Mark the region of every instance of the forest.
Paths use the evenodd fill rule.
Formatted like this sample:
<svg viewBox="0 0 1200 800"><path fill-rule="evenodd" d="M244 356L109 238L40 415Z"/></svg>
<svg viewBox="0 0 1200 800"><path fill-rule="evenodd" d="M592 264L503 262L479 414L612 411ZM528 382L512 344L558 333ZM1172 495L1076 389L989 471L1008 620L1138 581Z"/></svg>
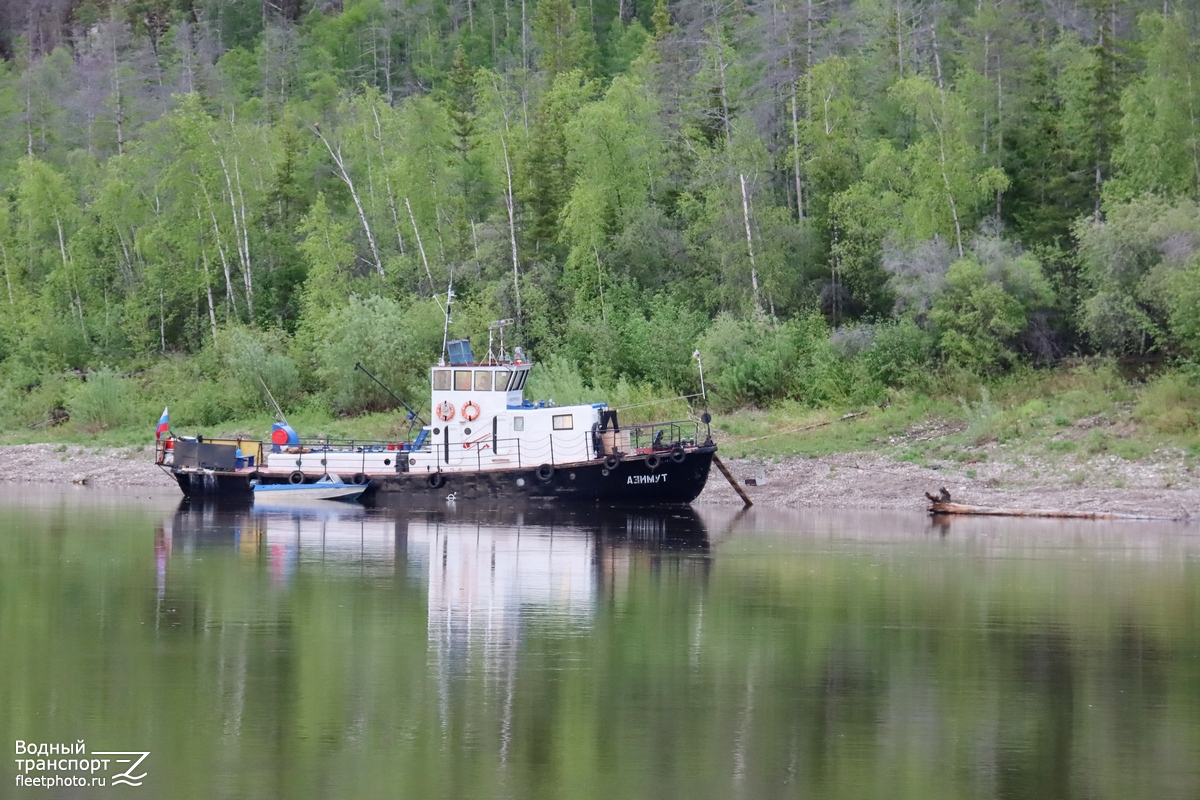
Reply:
<svg viewBox="0 0 1200 800"><path fill-rule="evenodd" d="M99 429L137 421L169 402L174 424L216 425L266 408L268 390L285 410L316 407L333 416L391 410L395 401L353 367L360 361L403 395L422 401L427 371L442 347L444 303L453 291L451 336L469 336L482 353L493 320L514 319L505 336L542 362L539 388L559 400L652 398L699 392L698 350L712 406L727 409L791 401L814 407L882 402L893 393L943 391L1092 359L1193 375L1200 336L1200 4L1175 0L614 0L33 0L0 6L0 428L22 428L67 416Z"/></svg>

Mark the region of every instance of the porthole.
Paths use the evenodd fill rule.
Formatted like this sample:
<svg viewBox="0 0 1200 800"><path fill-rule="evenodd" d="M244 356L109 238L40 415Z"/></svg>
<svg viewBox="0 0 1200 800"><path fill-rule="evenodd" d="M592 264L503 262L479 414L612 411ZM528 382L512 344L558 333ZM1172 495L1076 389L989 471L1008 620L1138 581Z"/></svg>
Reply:
<svg viewBox="0 0 1200 800"><path fill-rule="evenodd" d="M570 472L572 473L569 473L569 479L573 481L576 479L576 475L574 472Z"/></svg>
<svg viewBox="0 0 1200 800"><path fill-rule="evenodd" d="M435 436L440 435L441 431L441 429L436 427L433 429L433 433Z"/></svg>
<svg viewBox="0 0 1200 800"><path fill-rule="evenodd" d="M392 462L390 458L385 458L383 462L385 466L390 466Z"/></svg>
<svg viewBox="0 0 1200 800"><path fill-rule="evenodd" d="M470 435L472 431L470 427L464 429L464 435Z"/></svg>
<svg viewBox="0 0 1200 800"><path fill-rule="evenodd" d="M525 485L525 479L523 478L518 478L516 481L516 485L519 487L524 487Z"/></svg>

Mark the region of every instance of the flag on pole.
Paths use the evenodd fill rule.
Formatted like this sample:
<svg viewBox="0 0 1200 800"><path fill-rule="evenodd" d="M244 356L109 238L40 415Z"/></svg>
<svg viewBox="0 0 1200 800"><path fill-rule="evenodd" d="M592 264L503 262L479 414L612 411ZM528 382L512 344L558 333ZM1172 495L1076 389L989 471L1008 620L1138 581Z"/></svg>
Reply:
<svg viewBox="0 0 1200 800"><path fill-rule="evenodd" d="M168 408L165 407L156 429L156 441L161 440L163 434L168 432L170 428L168 418Z"/></svg>

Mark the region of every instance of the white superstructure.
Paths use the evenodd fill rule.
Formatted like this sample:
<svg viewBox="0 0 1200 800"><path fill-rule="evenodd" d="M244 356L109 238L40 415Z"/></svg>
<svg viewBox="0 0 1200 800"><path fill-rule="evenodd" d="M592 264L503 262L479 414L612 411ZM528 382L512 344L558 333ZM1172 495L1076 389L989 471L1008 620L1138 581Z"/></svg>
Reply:
<svg viewBox="0 0 1200 800"><path fill-rule="evenodd" d="M434 367L431 371L431 398L432 420L422 447L407 454L409 472L488 470L586 461L596 457L592 430L606 404L562 406L525 402L523 390L532 365L526 364L485 364L463 363Z"/></svg>

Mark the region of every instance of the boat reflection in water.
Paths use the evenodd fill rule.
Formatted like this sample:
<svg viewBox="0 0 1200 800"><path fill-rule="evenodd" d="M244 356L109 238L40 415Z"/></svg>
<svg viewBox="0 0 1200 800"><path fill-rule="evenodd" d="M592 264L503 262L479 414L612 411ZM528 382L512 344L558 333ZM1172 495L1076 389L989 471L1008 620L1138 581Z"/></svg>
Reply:
<svg viewBox="0 0 1200 800"><path fill-rule="evenodd" d="M642 512L623 509L554 507L536 508L454 503L432 510L369 509L339 504L288 509L230 508L184 501L173 517L161 525L156 544L160 597L164 591L169 558L189 558L204 550L231 551L269 571L273 583L284 588L306 572L320 573L322 578L392 578L423 583L427 590L429 642L437 652L448 654L470 643L481 643L485 649L513 641L518 621L552 620L557 624L587 627L599 600L625 587L631 569L641 562L656 570L664 563L694 563L694 569L707 571L709 540L703 521L688 507Z"/></svg>

